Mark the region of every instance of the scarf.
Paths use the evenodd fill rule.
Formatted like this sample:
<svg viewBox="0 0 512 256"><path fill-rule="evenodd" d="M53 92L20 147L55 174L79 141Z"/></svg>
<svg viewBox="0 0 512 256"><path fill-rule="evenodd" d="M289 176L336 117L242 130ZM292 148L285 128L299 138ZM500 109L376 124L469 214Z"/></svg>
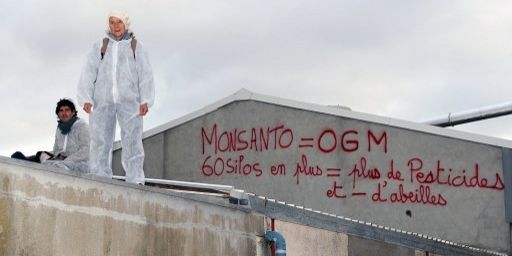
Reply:
<svg viewBox="0 0 512 256"><path fill-rule="evenodd" d="M60 129L61 133L64 135L68 134L71 130L71 128L75 122L79 119L79 118L75 116L70 119L70 120L66 122L58 121L58 129Z"/></svg>
<svg viewBox="0 0 512 256"><path fill-rule="evenodd" d="M134 37L134 33L130 31L127 30L123 35L120 40L117 40L115 36L109 31L107 29L106 33L107 32L108 37L116 41L128 40L129 39L133 37Z"/></svg>

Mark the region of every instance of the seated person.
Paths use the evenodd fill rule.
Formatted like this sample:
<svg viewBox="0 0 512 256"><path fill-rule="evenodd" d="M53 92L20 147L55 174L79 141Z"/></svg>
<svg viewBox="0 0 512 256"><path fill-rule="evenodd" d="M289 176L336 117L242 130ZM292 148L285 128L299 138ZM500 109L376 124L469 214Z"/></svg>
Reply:
<svg viewBox="0 0 512 256"><path fill-rule="evenodd" d="M58 117L58 124L55 137L53 152L40 151L34 156L25 157L20 151L15 153L10 157L14 158L38 162L48 165L86 173L89 172L88 164L89 158L89 131L88 124L77 116L77 112L74 103L67 99L61 99L57 104L55 111Z"/></svg>

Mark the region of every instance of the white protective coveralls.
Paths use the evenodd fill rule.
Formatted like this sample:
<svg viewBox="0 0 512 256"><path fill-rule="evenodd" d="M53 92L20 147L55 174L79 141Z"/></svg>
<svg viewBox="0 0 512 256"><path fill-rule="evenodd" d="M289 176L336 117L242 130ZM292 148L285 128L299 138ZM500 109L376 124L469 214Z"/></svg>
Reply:
<svg viewBox="0 0 512 256"><path fill-rule="evenodd" d="M83 119L78 119L72 126L70 132L65 135L64 136L58 127L55 136L55 141L52 153L56 156L60 154L67 157L63 160L47 160L42 164L63 168L69 170L78 171L84 173L89 173L89 153L90 149L89 147L90 137L88 124Z"/></svg>
<svg viewBox="0 0 512 256"><path fill-rule="evenodd" d="M91 132L90 157L90 172L96 175L112 178L112 151L117 117L121 130L122 158L122 165L126 173L126 182L144 184L144 173L143 169L144 153L142 141L143 121L139 113L140 104L147 103L150 108L154 101L154 83L152 71L147 54L144 50L144 46L137 40L134 58L134 52L131 46L131 39L117 41L110 36L108 44L103 60L101 57L102 39L93 45L92 51L88 55L86 63L79 82L77 99L79 105L83 107L84 103L92 103L93 109L89 117Z"/></svg>

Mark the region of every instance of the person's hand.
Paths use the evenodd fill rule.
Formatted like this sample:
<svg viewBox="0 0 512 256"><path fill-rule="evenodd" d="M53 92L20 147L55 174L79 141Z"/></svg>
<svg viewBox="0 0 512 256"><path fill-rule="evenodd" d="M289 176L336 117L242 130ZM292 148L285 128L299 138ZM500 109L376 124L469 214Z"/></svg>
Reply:
<svg viewBox="0 0 512 256"><path fill-rule="evenodd" d="M60 154L58 155L53 157L48 160L65 160L66 157Z"/></svg>
<svg viewBox="0 0 512 256"><path fill-rule="evenodd" d="M92 104L90 103L85 103L83 107L83 109L86 113L90 114L88 113L91 113L92 109Z"/></svg>
<svg viewBox="0 0 512 256"><path fill-rule="evenodd" d="M148 107L147 103L143 103L145 104L141 104L139 110L139 114L140 116L144 116L146 115L148 111Z"/></svg>

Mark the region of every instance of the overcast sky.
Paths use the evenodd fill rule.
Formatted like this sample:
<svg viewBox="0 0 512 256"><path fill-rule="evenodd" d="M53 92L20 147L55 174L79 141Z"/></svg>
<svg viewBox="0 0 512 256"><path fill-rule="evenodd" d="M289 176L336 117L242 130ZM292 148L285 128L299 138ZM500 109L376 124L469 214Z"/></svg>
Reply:
<svg viewBox="0 0 512 256"><path fill-rule="evenodd" d="M86 56L92 45L103 37L108 14L111 9L127 10L131 18L133 31L148 51L156 82L156 101L145 120L145 131L187 114L245 88L256 93L323 105L345 105L356 111L414 121L419 121L445 114L510 101L512 92L512 1L444 1L380 1L344 0L324 1L281 0L265 1L240 0L216 1L194 0L110 1L88 0L1 0L0 5L0 114L1 118L0 155L8 156L16 150L31 154L38 150L51 150L56 126L55 104L62 96L76 100L76 87ZM512 116L455 127L460 130L512 140ZM88 116L80 109L79 116L88 120Z"/></svg>

